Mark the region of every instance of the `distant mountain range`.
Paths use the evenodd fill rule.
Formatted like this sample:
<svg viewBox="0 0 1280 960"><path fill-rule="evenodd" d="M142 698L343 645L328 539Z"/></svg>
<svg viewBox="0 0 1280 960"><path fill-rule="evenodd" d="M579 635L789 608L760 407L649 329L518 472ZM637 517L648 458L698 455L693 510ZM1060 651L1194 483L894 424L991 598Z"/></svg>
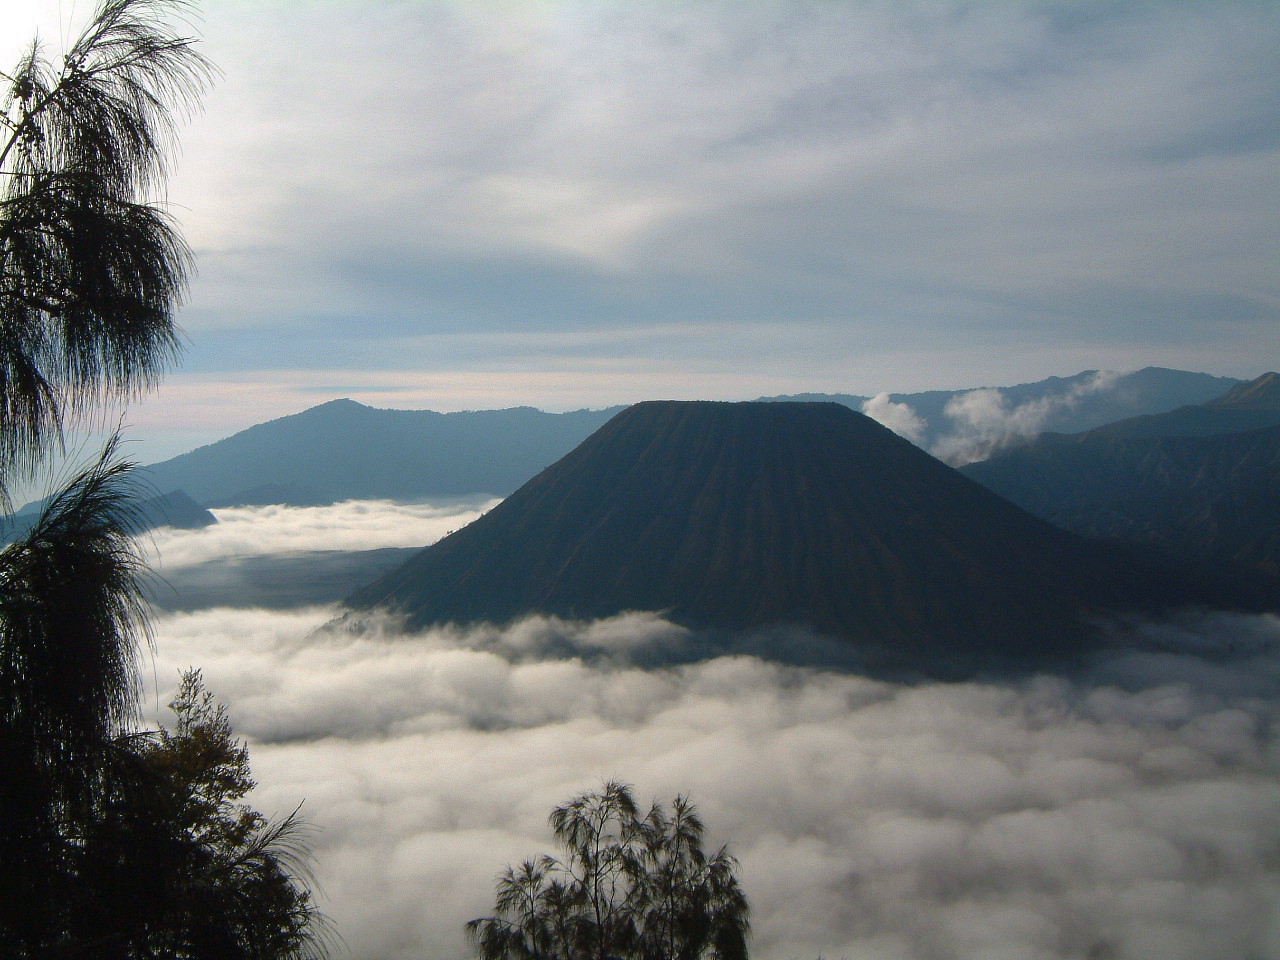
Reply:
<svg viewBox="0 0 1280 960"><path fill-rule="evenodd" d="M165 494L144 498L135 503L133 508L134 530L139 533L165 526L181 529L197 529L215 524L217 520L209 510L199 505L183 491L178 490ZM37 522L46 499L26 505L22 510L0 521L0 543L10 542L28 530Z"/></svg>
<svg viewBox="0 0 1280 960"><path fill-rule="evenodd" d="M447 537L348 599L351 610L391 609L416 626L445 622L504 621L532 612L589 619L631 610L659 610L681 624L715 632L799 625L842 640L858 666L948 676L1068 658L1081 647L1089 618L1136 610L1154 611L1191 603L1259 603L1257 593L1119 547L1086 541L1026 513L861 414L834 403L726 403L646 402L627 409L480 519ZM788 651L775 646L765 652L786 660Z"/></svg>
<svg viewBox="0 0 1280 960"><path fill-rule="evenodd" d="M962 472L1002 496L1056 525L1082 534L1159 545L1186 557L1244 564L1280 575L1280 375L1270 372L1207 403L1122 421L1075 435L1045 434L962 468Z"/></svg>
<svg viewBox="0 0 1280 960"><path fill-rule="evenodd" d="M155 489L184 491L205 507L275 503L314 505L349 499L425 500L486 494L504 496L578 445L622 408L552 414L529 408L451 413L374 409L344 398L250 428L225 439L147 468ZM1012 433L1046 429L1083 429L1124 417L1156 413L1218 397L1241 381L1200 373L1150 368L1116 376L1088 370L1074 376L987 390L983 410L988 419L975 426L973 412L962 401L974 391L940 391L892 395L889 401L909 408L924 426L915 440L928 449L958 432L962 441L989 444ZM869 398L841 395L827 398L859 410ZM812 395L768 398L801 401Z"/></svg>
<svg viewBox="0 0 1280 960"><path fill-rule="evenodd" d="M170 493L143 504L145 523L196 526L215 522L209 507L265 503L323 504L345 499L437 500L497 494L507 499L481 519L423 551L320 552L225 560L181 568L156 590L157 605L179 610L246 597L266 607L331 601L366 582L347 602L354 617L376 608L395 610L411 624L508 620L532 612L589 619L632 610L657 611L697 631L683 657L733 650L806 663L836 663L868 670L950 676L1057 664L1087 648L1098 620L1188 606L1280 610L1280 376L1271 373L1249 382L1149 367L1126 376L1087 372L1013 387L808 402L800 396L745 403L657 401L609 410L551 414L528 408L448 414L374 409L343 399L255 427L145 470L142 480ZM968 459L985 448L989 458L955 471L924 449ZM1042 431L1045 424L1095 424L1072 434ZM35 516L31 504L8 523L18 531ZM863 405L914 443L852 408Z"/></svg>
<svg viewBox="0 0 1280 960"><path fill-rule="evenodd" d="M146 468L149 481L159 489L182 489L206 507L279 503L314 505L353 499L415 500L507 493L575 446L620 409L552 414L530 408L452 413L374 409L345 398L325 403L300 413L260 424L218 442Z"/></svg>
<svg viewBox="0 0 1280 960"><path fill-rule="evenodd" d="M1237 379L1149 366L1133 372L1118 374L1095 370L1011 386L887 395L888 402L905 406L920 422L919 433L911 439L931 451L947 440L982 442L1000 438L1003 434L1023 434L1050 431L1071 433L1083 431L1119 420L1209 401L1242 383ZM840 394L801 394L759 398L766 401L833 401L874 416L873 411L865 409L872 397ZM979 393L994 394L995 408L964 404L963 399Z"/></svg>

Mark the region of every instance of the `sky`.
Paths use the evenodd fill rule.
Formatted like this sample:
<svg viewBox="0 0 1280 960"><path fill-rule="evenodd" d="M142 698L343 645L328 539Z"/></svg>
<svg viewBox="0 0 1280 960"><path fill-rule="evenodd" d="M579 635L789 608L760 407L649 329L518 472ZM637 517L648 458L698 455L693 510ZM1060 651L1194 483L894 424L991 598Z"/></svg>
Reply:
<svg viewBox="0 0 1280 960"><path fill-rule="evenodd" d="M962 389L1151 364L1249 378L1280 366L1280 6L1270 2L622 0L201 0L196 26L222 76L188 125L167 199L198 256L198 272L181 313L186 355L156 393L124 414L145 463L340 396L387 408L480 409L528 404L554 411L651 399ZM580 625L535 619L507 628L404 633L381 621L362 632L316 635L333 609L211 609L159 614L154 654L145 661L147 720L159 719L184 667L198 665L251 747L260 809L283 816L303 801L327 908L356 960L452 960L466 955L461 925L490 909L493 877L509 862L549 850L551 806L616 776L647 800L691 792L713 835L740 856L759 960L1020 958L1211 960L1280 954L1280 625L1275 618L1212 615L1144 626L1086 677L905 686L734 657L648 672L627 666L627 651L685 641L682 630L647 612ZM472 514L349 503L327 510L226 511L218 528L155 535L160 571L257 550L326 549L358 529L363 547L424 542ZM34 27L53 50L89 15L90 0L5 0L0 6L0 64L13 62Z"/></svg>
<svg viewBox="0 0 1280 960"><path fill-rule="evenodd" d="M557 411L659 398L743 399L796 392L879 393L1005 385L1091 369L1124 370L1152 364L1249 379L1276 366L1280 351L1280 5L1240 0L1168 3L1091 0L660 0L641 4L613 0L201 0L193 26L222 75L188 125L167 199L198 256L198 273L180 317L187 351L158 392L123 414L149 461L339 396L391 408L482 409L526 404ZM0 56L10 63L35 27L52 51L89 15L90 0L6 0L0 15Z"/></svg>
<svg viewBox="0 0 1280 960"><path fill-rule="evenodd" d="M508 627L445 628L409 634L385 618L325 633L334 607L269 610L220 607L161 614L144 672L146 721L161 721L183 670L196 665L251 750L255 809L280 817L302 805L322 898L350 960L460 960L470 955L462 925L493 911L493 880L508 864L554 850L546 818L552 807L611 778L631 783L641 804L689 793L707 822L709 848L728 843L752 909L751 955L758 960L963 960L974 957L1016 960L1228 960L1280 956L1280 618L1202 613L1116 632L1113 648L1077 677L1032 676L1017 681L901 684L741 657L723 657L662 669L636 669L644 653L690 643L689 631L644 611L586 623L532 617ZM365 501L322 508L246 508L218 511L220 525L195 531L159 530L150 545L160 573L180 584L184 566L260 552L326 549L345 542L357 516L366 547L429 541L470 518L481 504L444 509Z"/></svg>

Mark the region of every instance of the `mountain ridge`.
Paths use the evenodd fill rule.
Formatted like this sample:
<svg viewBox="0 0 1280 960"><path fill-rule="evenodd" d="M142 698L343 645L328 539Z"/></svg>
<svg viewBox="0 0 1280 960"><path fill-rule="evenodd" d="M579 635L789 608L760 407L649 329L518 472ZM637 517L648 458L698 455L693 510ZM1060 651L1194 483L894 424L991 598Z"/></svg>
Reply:
<svg viewBox="0 0 1280 960"><path fill-rule="evenodd" d="M286 417L261 423L217 442L142 469L156 486L181 486L200 502L227 505L263 502L263 490L301 497L307 505L350 499L415 499L503 495L558 457L611 415L610 411L581 410L563 414L549 414L526 406L502 410L447 413L409 410L379 410L348 399L339 398Z"/></svg>
<svg viewBox="0 0 1280 960"><path fill-rule="evenodd" d="M968 395L994 391L1008 415L1021 411L1035 411L1035 421L1030 432L1050 431L1075 433L1141 414L1156 413L1207 401L1242 383L1240 379L1150 366L1122 374L1092 369L1064 377L1054 375L1038 381L1002 386L987 386L958 389L885 394L889 403L906 405L920 421L917 443L930 450L950 433L966 430L965 411L954 406ZM872 398L845 394L809 394L760 397L760 402L804 401L833 401L862 412Z"/></svg>
<svg viewBox="0 0 1280 960"><path fill-rule="evenodd" d="M961 469L963 473L1040 517L1078 534L1160 545L1198 560L1240 563L1273 574L1280 573L1280 387L1280 376L1269 372L1205 404L1121 422L1075 435L1045 434Z"/></svg>
<svg viewBox="0 0 1280 960"><path fill-rule="evenodd" d="M507 495L544 467L563 456L624 407L550 414L528 406L452 413L372 408L350 398L338 398L290 415L258 424L211 444L145 468L158 489L183 489L206 507L274 503L313 505L358 498L414 500ZM1153 412L1219 395L1240 380L1151 367L1107 379L1107 388L1080 399L1074 395L1098 385L1096 370L997 389L1003 401L1019 412L1030 406L1056 411L1047 424L1062 423L1061 416L1113 417ZM925 446L951 426L944 413L948 403L974 389L890 395L892 402L915 404L928 423L918 441ZM845 405L858 410L869 399L838 394Z"/></svg>

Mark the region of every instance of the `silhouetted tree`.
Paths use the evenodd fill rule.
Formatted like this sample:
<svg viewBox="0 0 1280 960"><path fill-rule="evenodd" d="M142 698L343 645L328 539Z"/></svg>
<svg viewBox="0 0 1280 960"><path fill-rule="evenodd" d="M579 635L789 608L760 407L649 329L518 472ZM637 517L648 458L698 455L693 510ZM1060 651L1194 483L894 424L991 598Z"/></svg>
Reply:
<svg viewBox="0 0 1280 960"><path fill-rule="evenodd" d="M705 956L721 960L746 960L749 907L735 876L737 862L723 847L709 857L702 848L704 826L688 798L677 795L669 811L656 803L642 815L628 785L608 781L599 792L582 794L552 811L549 822L565 857L542 856L508 869L498 877L494 915L470 921L466 929L482 960L696 960Z"/></svg>
<svg viewBox="0 0 1280 960"><path fill-rule="evenodd" d="M178 348L173 315L189 275L190 253L170 219L153 200L164 179L176 119L196 104L213 71L191 40L169 31L161 15L187 6L180 0L103 0L91 23L58 64L49 61L37 39L11 74L0 74L8 84L0 119L5 138L0 145L0 479L7 483L14 468L32 465L60 435L66 417L95 408L104 398L128 396L153 383Z"/></svg>
<svg viewBox="0 0 1280 960"><path fill-rule="evenodd" d="M46 506L36 523L0 554L0 770L0 860L0 944L9 956L50 954L61 935L54 915L82 898L81 851L101 817L104 800L130 790L135 766L122 757L115 741L136 713L136 645L149 634L141 580L143 568L130 534L131 514L127 465L114 460L112 443L102 459L77 477Z"/></svg>
<svg viewBox="0 0 1280 960"><path fill-rule="evenodd" d="M235 739L225 709L204 689L200 673L192 669L185 674L178 694L171 706L176 718L175 728L133 738L127 747L138 757L159 809L164 812L162 838L176 836L171 874L165 880L164 891L148 912L145 937L155 954L177 957L227 956L273 960L322 954L328 927L313 902L309 887L312 879L296 813L274 823L242 801L254 785L246 745Z"/></svg>
<svg viewBox="0 0 1280 960"><path fill-rule="evenodd" d="M96 782L81 815L66 815L43 837L44 847L25 885L5 892L16 897L6 903L5 957L36 958L72 957L261 960L281 960L324 955L329 928L311 900L309 872L295 814L273 823L242 801L253 785L245 746L234 739L224 709L204 690L198 672L188 672L172 707L177 720L173 730L119 735L95 759Z"/></svg>
<svg viewBox="0 0 1280 960"><path fill-rule="evenodd" d="M137 705L137 647L149 634L126 463L117 458L114 439L96 462L51 499L36 523L0 554L0 956L7 958L290 957L303 953L315 915L304 885L297 886L297 821L272 824L236 804L249 783L242 748L232 746L224 716L195 700L179 698L179 732L151 738L130 733ZM188 38L173 32L164 17L188 8L184 0L101 0L90 24L57 64L34 42L10 75L0 103L0 507L7 507L13 486L60 444L66 423L151 386L178 351L174 315L191 267L190 252L158 201L177 119L196 104L214 71ZM202 765L188 756L196 743L221 744L222 759Z"/></svg>

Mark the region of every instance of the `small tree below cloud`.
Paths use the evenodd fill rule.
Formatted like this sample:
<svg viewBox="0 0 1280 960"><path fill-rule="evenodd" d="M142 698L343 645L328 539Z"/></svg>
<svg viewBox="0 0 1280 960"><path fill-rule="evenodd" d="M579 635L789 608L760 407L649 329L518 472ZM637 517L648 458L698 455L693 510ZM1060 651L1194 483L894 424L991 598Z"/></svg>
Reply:
<svg viewBox="0 0 1280 960"><path fill-rule="evenodd" d="M597 792L583 794L554 809L549 818L556 840L565 852L561 858L545 855L508 869L498 877L494 915L470 921L466 929L482 960L710 960L746 960L749 906L735 876L737 861L723 847L709 857L703 849L704 826L688 797L676 796L669 809L658 803L642 814L628 785L609 781Z"/></svg>

